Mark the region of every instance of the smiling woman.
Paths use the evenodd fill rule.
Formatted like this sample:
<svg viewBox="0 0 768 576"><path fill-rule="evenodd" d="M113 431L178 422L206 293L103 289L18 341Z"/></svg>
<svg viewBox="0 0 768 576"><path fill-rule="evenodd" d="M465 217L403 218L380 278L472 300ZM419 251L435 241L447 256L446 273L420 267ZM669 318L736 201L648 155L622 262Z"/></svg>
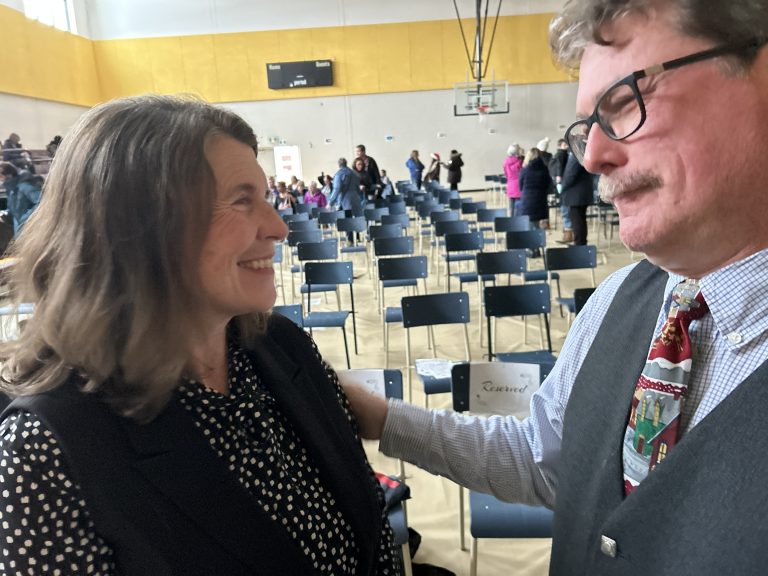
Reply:
<svg viewBox="0 0 768 576"><path fill-rule="evenodd" d="M195 100L149 96L114 101L89 111L63 142L53 163L40 206L19 236L14 255L19 259L12 281L17 298L36 307L19 340L3 348L4 372L0 390L16 398L0 419L0 492L4 494L0 530L5 552L0 559L1 574L72 573L143 575L274 574L399 574L380 490L369 467L335 373L323 361L309 337L287 320L267 314L275 299L272 266L274 243L286 237L286 227L265 199L266 180L256 157L257 141L250 127L238 116Z"/></svg>

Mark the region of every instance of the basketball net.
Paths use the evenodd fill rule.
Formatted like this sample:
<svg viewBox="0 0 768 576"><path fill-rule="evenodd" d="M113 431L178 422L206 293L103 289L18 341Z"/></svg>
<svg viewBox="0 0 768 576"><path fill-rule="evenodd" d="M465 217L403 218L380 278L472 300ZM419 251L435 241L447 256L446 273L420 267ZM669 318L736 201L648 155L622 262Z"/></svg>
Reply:
<svg viewBox="0 0 768 576"><path fill-rule="evenodd" d="M478 105L476 109L477 110L479 123L483 123L489 111L489 107L485 105Z"/></svg>

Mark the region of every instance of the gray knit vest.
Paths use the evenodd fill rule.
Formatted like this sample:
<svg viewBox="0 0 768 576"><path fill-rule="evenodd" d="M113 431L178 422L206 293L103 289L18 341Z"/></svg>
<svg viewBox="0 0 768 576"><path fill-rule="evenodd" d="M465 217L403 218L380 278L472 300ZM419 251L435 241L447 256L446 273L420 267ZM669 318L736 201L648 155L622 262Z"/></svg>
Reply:
<svg viewBox="0 0 768 576"><path fill-rule="evenodd" d="M759 367L704 419L690 430L628 499L624 497L622 471L622 441L628 420L631 398L644 364L664 297L667 274L644 261L633 270L618 291L575 382L566 411L556 504L550 575L620 576L747 575L768 573L768 459L768 427L764 426L768 404L768 362Z"/></svg>

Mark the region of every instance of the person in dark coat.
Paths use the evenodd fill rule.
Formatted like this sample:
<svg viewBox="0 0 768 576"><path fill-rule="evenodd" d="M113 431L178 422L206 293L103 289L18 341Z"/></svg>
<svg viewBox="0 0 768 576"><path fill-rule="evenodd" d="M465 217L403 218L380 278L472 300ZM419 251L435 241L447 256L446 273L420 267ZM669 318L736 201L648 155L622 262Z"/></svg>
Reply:
<svg viewBox="0 0 768 576"><path fill-rule="evenodd" d="M366 174L367 173L369 183L367 186L372 194L374 194L377 198L381 196L382 187L380 174L380 170L377 163L374 158L367 155L366 148L362 143L356 146L355 152L356 156L355 160L362 160Z"/></svg>
<svg viewBox="0 0 768 576"><path fill-rule="evenodd" d="M440 178L440 166L441 168L440 155L434 151L430 156L431 160L424 179L424 183L433 182L439 184Z"/></svg>
<svg viewBox="0 0 768 576"><path fill-rule="evenodd" d="M461 154L455 150L451 150L450 160L443 165L448 169L447 179L451 190L458 190L458 185L461 181L462 177L462 166L464 165Z"/></svg>
<svg viewBox="0 0 768 576"><path fill-rule="evenodd" d="M588 206L594 203L593 182L592 177L573 155L569 153L565 170L563 174L561 200L563 205L568 207L572 223L574 245L587 245L587 231L586 211Z"/></svg>
<svg viewBox="0 0 768 576"><path fill-rule="evenodd" d="M539 150L535 148L531 148L526 155L519 177L519 181L521 192L521 201L520 214L529 216L532 229L541 228L548 228L549 207L547 201L547 196L551 187L551 180L547 167L544 163Z"/></svg>

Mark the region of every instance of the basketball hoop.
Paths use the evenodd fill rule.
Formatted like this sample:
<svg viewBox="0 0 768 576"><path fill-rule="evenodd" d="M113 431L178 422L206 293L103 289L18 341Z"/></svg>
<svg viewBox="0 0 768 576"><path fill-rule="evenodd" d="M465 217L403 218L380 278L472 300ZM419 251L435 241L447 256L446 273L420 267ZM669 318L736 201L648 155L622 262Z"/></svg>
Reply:
<svg viewBox="0 0 768 576"><path fill-rule="evenodd" d="M486 105L478 105L476 109L478 116L479 123L483 123L485 118L487 115L489 111L489 107Z"/></svg>

